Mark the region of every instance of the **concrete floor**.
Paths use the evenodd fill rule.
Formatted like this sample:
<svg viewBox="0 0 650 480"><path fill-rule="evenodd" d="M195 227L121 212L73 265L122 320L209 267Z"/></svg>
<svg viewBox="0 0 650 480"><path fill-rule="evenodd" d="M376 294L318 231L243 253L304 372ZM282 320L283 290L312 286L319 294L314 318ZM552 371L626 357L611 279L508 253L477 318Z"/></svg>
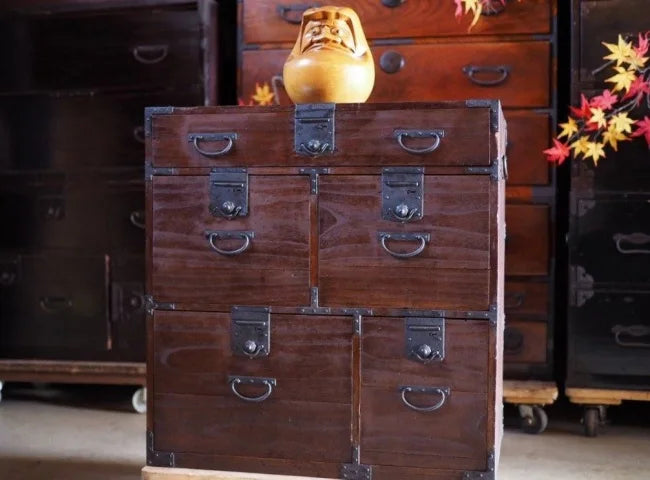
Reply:
<svg viewBox="0 0 650 480"><path fill-rule="evenodd" d="M68 386L48 389L6 388L4 399L0 405L0 480L137 480L145 459L145 416L130 412L130 389L119 387ZM638 405L628 416L618 414L617 425L607 425L598 438L586 438L581 435L581 427L577 421L568 421L579 418L580 410L567 405L563 410L551 411L551 425L544 434L535 436L524 434L513 428L506 429L499 471L499 480L636 480L650 478L650 430L648 410L645 403L639 410ZM646 424L644 428L633 426L639 418Z"/></svg>

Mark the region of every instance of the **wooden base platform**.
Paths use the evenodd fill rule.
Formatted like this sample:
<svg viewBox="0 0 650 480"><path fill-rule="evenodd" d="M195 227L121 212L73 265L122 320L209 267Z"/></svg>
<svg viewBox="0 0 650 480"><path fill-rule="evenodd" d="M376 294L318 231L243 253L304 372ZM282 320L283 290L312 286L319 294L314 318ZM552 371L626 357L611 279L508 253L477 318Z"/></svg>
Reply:
<svg viewBox="0 0 650 480"><path fill-rule="evenodd" d="M279 480L283 479L292 480L329 480L315 477L305 477L278 475L259 474L235 472L230 472L207 470L202 470L175 468L149 467L144 467L142 471L142 480Z"/></svg>
<svg viewBox="0 0 650 480"><path fill-rule="evenodd" d="M69 383L116 384L123 385L144 385L146 381L146 363L126 362L104 362L70 361L18 360L0 360L0 381Z"/></svg>
<svg viewBox="0 0 650 480"><path fill-rule="evenodd" d="M626 390L595 389L577 388L566 388L566 395L572 403L584 405L620 405L625 400L646 401L650 401L650 391Z"/></svg>
<svg viewBox="0 0 650 480"><path fill-rule="evenodd" d="M522 381L504 380L503 387L503 399L505 403L521 405L538 405L543 406L552 404L558 399L558 388L554 382L531 381Z"/></svg>

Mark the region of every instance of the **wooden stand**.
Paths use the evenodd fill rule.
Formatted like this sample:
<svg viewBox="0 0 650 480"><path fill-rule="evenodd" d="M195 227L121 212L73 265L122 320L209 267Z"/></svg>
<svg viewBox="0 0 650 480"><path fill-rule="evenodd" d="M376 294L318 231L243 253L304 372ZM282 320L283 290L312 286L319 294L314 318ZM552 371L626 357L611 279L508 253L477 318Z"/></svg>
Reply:
<svg viewBox="0 0 650 480"><path fill-rule="evenodd" d="M593 437L597 436L600 425L604 423L606 416L606 407L612 405L621 405L622 401L626 400L639 401L650 401L650 391L601 389L577 388L566 388L566 394L570 401L575 404L584 405L583 422L586 436Z"/></svg>
<svg viewBox="0 0 650 480"><path fill-rule="evenodd" d="M529 381L519 381L505 380L504 384L503 399L505 403L514 404L518 406L521 419L521 427L524 432L535 434L542 433L546 428L548 424L548 418L543 407L554 403L558 396L558 390L555 382Z"/></svg>
<svg viewBox="0 0 650 480"><path fill-rule="evenodd" d="M174 468L148 467L144 467L142 471L142 480L279 480L283 479L294 480L320 480L315 477L311 477L276 475L235 472Z"/></svg>

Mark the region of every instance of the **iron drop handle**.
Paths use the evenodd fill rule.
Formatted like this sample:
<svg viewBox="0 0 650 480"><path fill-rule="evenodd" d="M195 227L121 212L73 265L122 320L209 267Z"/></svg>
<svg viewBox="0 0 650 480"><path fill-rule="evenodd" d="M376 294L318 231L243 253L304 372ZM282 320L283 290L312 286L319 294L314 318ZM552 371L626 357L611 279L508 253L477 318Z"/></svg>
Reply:
<svg viewBox="0 0 650 480"><path fill-rule="evenodd" d="M400 6L407 0L381 0L382 5L388 8L395 8Z"/></svg>
<svg viewBox="0 0 650 480"><path fill-rule="evenodd" d="M440 146L441 140L445 134L444 130L440 129L428 130L413 130L399 129L394 131L393 136L397 141L400 147L411 154L418 154L418 155L430 153L436 150ZM404 143L404 138L433 138L433 143L428 147L422 148L420 149L409 147Z"/></svg>
<svg viewBox="0 0 650 480"><path fill-rule="evenodd" d="M424 249L426 245L430 240L430 234L426 233L397 233L379 232L378 235L379 240L382 247L385 251L394 257L399 258L411 258L420 254ZM391 250L386 244L386 240L403 241L418 241L419 243L417 248L409 252L402 253Z"/></svg>
<svg viewBox="0 0 650 480"><path fill-rule="evenodd" d="M65 297L41 297L39 301L39 305L41 309L46 313L51 314L55 314L63 312L68 310L72 308L72 301Z"/></svg>
<svg viewBox="0 0 650 480"><path fill-rule="evenodd" d="M146 227L144 219L146 213L142 210L135 210L130 213L129 219L132 225L140 229L145 229Z"/></svg>
<svg viewBox="0 0 650 480"><path fill-rule="evenodd" d="M150 65L159 63L167 57L169 50L169 46L165 44L160 45L143 45L137 46L132 49L132 55L139 63Z"/></svg>
<svg viewBox="0 0 650 480"><path fill-rule="evenodd" d="M507 310L520 308L524 303L527 296L525 292L514 292L506 294L505 304L505 308Z"/></svg>
<svg viewBox="0 0 650 480"><path fill-rule="evenodd" d="M640 325L632 325L628 326L616 325L611 330L615 337L617 345L628 348L650 348L650 342L641 342L625 341L621 339L622 336L635 337L643 337L647 336L650 337L650 326Z"/></svg>
<svg viewBox="0 0 650 480"><path fill-rule="evenodd" d="M462 70L470 81L479 86L496 86L505 82L509 75L511 69L508 65L488 66L465 65ZM479 74L497 74L496 78L488 79L484 79L476 77Z"/></svg>
<svg viewBox="0 0 650 480"><path fill-rule="evenodd" d="M277 6L276 10L279 16L288 23L293 24L300 25L302 21L302 16L305 11L310 8L315 8L321 5L318 3L312 3L310 4L295 4L283 5L281 4ZM288 15L292 12L296 12L295 16Z"/></svg>
<svg viewBox="0 0 650 480"><path fill-rule="evenodd" d="M613 236L613 239L616 245L617 250L622 254L650 254L650 248L644 249L639 248L635 249L627 249L622 246L623 242L634 245L650 244L650 235L638 232L637 233L627 234L618 233Z"/></svg>
<svg viewBox="0 0 650 480"><path fill-rule="evenodd" d="M192 143L196 151L207 157L213 158L227 154L233 148L235 139L237 141L237 133L190 133L187 138L188 142ZM211 151L205 150L199 146L199 142L203 141L208 142L214 142L227 141L226 145L221 150Z"/></svg>
<svg viewBox="0 0 650 480"><path fill-rule="evenodd" d="M250 247L251 241L254 237L254 231L206 231L205 234L211 248L218 253L225 256L234 256L242 253ZM224 239L232 239L235 238L239 238L243 240L242 246L233 250L225 250L220 248L215 244L215 240Z"/></svg>
<svg viewBox="0 0 650 480"><path fill-rule="evenodd" d="M277 385L276 379L274 378L251 377L241 376L229 376L228 379L232 392L239 398L244 401L257 403L262 402L268 398L269 398L273 391L273 387ZM262 395L255 397L249 397L240 393L236 387L241 384L246 385L262 385L266 387L266 391Z"/></svg>
<svg viewBox="0 0 650 480"><path fill-rule="evenodd" d="M434 387L412 386L400 386L399 389L402 401L407 407L419 412L431 412L439 409L443 406L450 394L450 390L449 387ZM411 392L416 393L420 393L437 395L441 398L436 404L426 407L417 406L408 401L406 395Z"/></svg>
<svg viewBox="0 0 650 480"><path fill-rule="evenodd" d="M505 10L505 6L501 0L489 0L484 3L482 9L481 14L485 16L492 16L497 15L501 13Z"/></svg>

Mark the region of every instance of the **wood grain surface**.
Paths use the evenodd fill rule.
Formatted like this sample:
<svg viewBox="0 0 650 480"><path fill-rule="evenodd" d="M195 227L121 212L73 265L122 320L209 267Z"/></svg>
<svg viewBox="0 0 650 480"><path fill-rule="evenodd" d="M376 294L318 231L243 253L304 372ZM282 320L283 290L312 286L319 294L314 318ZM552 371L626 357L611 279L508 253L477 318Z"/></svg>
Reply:
<svg viewBox="0 0 650 480"><path fill-rule="evenodd" d="M518 363L544 363L547 359L547 325L543 322L531 322L519 321L514 317L509 317L506 321L505 343L504 350L504 361L511 364ZM513 339L515 335L517 339L516 343Z"/></svg>
<svg viewBox="0 0 650 480"><path fill-rule="evenodd" d="M549 270L550 207L545 205L506 205L506 274L510 276L517 275L547 275Z"/></svg>
<svg viewBox="0 0 650 480"><path fill-rule="evenodd" d="M524 315L539 316L548 316L550 307L549 302L549 283L531 282L507 281L505 284L505 292L504 305L506 313L520 316Z"/></svg>

